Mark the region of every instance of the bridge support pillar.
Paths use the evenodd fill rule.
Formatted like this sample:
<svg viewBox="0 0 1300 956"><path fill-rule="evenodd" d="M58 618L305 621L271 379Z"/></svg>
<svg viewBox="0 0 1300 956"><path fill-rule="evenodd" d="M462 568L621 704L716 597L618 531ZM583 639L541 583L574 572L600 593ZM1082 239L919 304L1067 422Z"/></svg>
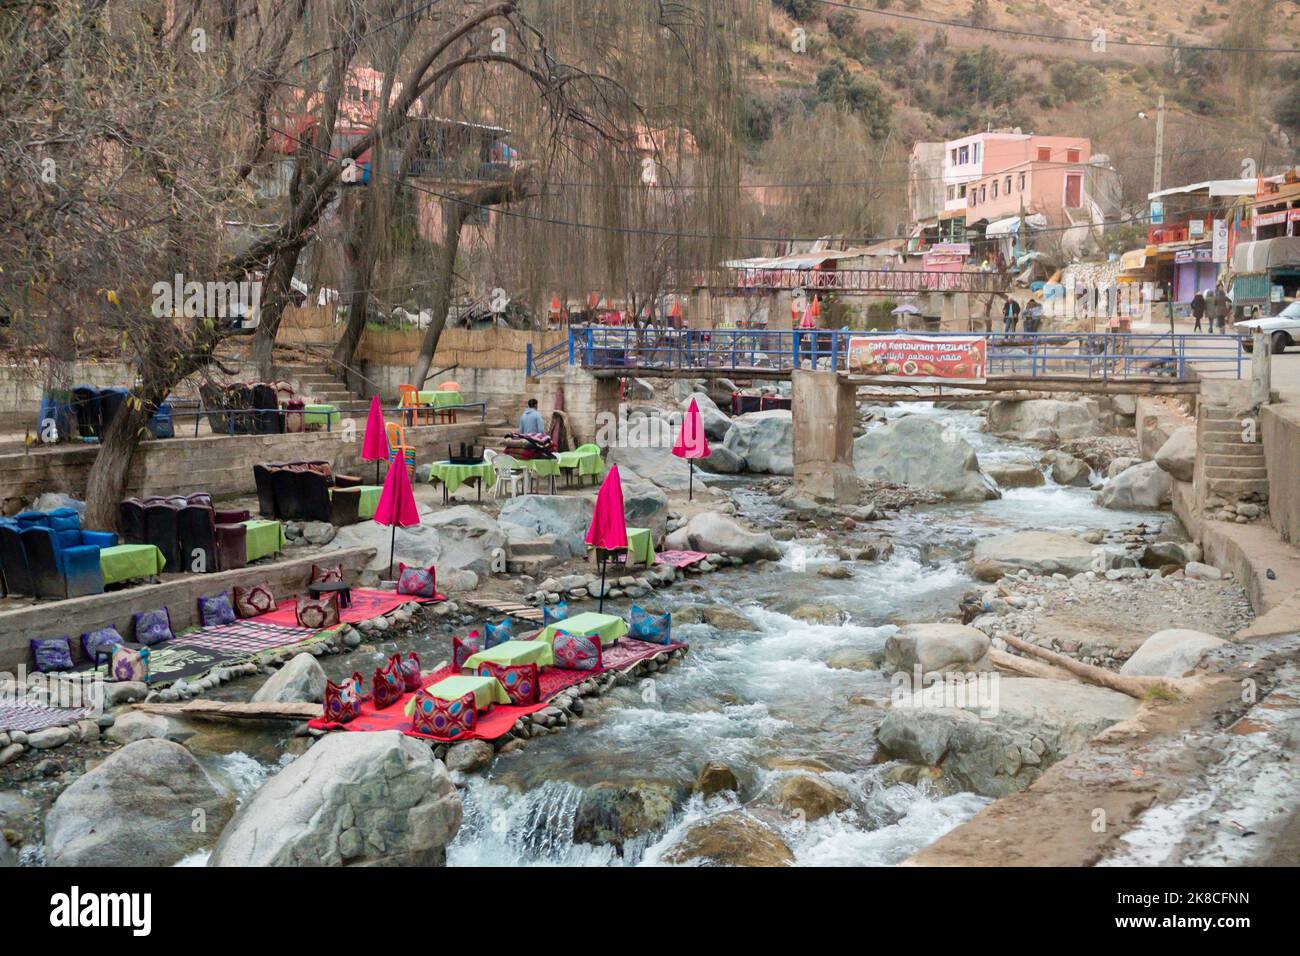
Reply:
<svg viewBox="0 0 1300 956"><path fill-rule="evenodd" d="M842 379L837 372L794 369L792 375L793 460L796 493L817 500L850 503L858 501L861 483L853 467L853 431L856 418L856 386Z"/></svg>

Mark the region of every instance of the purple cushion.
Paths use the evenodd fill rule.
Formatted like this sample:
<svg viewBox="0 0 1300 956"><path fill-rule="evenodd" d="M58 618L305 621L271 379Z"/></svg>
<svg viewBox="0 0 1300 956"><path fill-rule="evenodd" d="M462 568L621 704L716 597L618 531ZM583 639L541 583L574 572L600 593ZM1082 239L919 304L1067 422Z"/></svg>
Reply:
<svg viewBox="0 0 1300 956"><path fill-rule="evenodd" d="M30 643L35 663L36 669L41 672L71 670L73 666L71 650L71 643L68 637L45 639L32 639Z"/></svg>
<svg viewBox="0 0 1300 956"><path fill-rule="evenodd" d="M558 628L553 634L552 645L554 664L557 668L579 671L598 671L603 669L602 654L599 636L594 634L589 636L571 634Z"/></svg>
<svg viewBox="0 0 1300 956"><path fill-rule="evenodd" d="M122 637L115 628L111 626L82 634L81 643L84 656L90 663L98 663L100 653L108 652L113 646L125 643Z"/></svg>
<svg viewBox="0 0 1300 956"><path fill-rule="evenodd" d="M145 645L152 645L162 641L171 639L174 635L171 625L169 610L165 607L158 609L134 613L133 618L133 632L136 642Z"/></svg>
<svg viewBox="0 0 1300 956"><path fill-rule="evenodd" d="M223 592L218 595L198 598L198 611L199 619L201 627L210 627L235 623L236 615L227 592Z"/></svg>

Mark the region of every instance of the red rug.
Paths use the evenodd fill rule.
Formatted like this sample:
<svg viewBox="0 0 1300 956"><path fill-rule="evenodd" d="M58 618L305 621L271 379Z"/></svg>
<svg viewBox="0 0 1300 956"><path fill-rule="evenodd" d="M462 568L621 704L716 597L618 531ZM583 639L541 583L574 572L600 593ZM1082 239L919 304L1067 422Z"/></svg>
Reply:
<svg viewBox="0 0 1300 956"><path fill-rule="evenodd" d="M648 643L625 637L601 652L604 665L601 671L573 671L552 667L544 667L539 674L539 690L541 702L527 706L495 705L479 715L476 732L471 736L456 739L495 740L510 732L518 718L543 710L561 691L608 671L622 671L642 661L687 645L680 643L665 645ZM395 730L413 737L438 741L443 739L410 731L411 719L404 711L407 702L415 696L412 692L383 710L376 710L370 700L366 700L358 717L345 724L335 724L319 718L309 721L309 726L317 730L368 732ZM425 687L458 673L449 665L426 677Z"/></svg>
<svg viewBox="0 0 1300 956"><path fill-rule="evenodd" d="M707 553L688 550L670 550L657 553L655 563L667 565L677 568L683 568L693 564L701 562L708 557Z"/></svg>
<svg viewBox="0 0 1300 956"><path fill-rule="evenodd" d="M446 599L441 595L432 600L401 595L393 591L353 588L351 592L351 605L341 611L341 620L346 623L354 623L383 616L406 602L435 602ZM297 625L295 600L291 598L279 603L275 611L249 619L253 621L292 627Z"/></svg>

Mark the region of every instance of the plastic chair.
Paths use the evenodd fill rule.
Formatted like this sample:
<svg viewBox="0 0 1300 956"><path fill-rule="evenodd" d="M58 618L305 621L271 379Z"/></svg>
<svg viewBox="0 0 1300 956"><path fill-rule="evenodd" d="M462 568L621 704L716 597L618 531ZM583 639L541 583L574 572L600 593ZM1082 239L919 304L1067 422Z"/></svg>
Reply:
<svg viewBox="0 0 1300 956"><path fill-rule="evenodd" d="M428 408L420 405L419 400L419 391L416 386L404 384L399 386L400 410L404 412L404 419L407 425L414 425L418 418L423 418L425 425L430 422L430 412Z"/></svg>
<svg viewBox="0 0 1300 956"><path fill-rule="evenodd" d="M441 383L436 390L441 391L461 392L461 389L459 383L452 381Z"/></svg>
<svg viewBox="0 0 1300 956"><path fill-rule="evenodd" d="M415 467L415 450L413 446L406 444L405 439L404 427L398 423L390 422L386 424L386 432L390 448L393 453L401 452L402 458L407 467L409 477L414 481Z"/></svg>
<svg viewBox="0 0 1300 956"><path fill-rule="evenodd" d="M518 463L513 457L506 455L496 455L491 464L497 476L494 488L496 497L500 498L503 486L509 484L509 497L514 497L522 489L523 493L527 495L528 477L528 471L520 467Z"/></svg>

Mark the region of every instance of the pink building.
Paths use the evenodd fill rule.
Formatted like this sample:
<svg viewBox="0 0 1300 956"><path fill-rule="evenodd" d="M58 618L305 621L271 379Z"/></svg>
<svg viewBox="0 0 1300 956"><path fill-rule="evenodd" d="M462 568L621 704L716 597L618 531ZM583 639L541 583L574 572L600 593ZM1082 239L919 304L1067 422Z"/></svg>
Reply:
<svg viewBox="0 0 1300 956"><path fill-rule="evenodd" d="M1080 218L1067 216L1065 211L1085 208L1088 202L1087 181L1087 165L1088 151L1085 147L1073 153L1068 161L1034 158L1004 167L994 174L981 177L968 185L965 215L967 226L979 221L991 222L1021 215L1041 214L1051 228L1070 224Z"/></svg>

